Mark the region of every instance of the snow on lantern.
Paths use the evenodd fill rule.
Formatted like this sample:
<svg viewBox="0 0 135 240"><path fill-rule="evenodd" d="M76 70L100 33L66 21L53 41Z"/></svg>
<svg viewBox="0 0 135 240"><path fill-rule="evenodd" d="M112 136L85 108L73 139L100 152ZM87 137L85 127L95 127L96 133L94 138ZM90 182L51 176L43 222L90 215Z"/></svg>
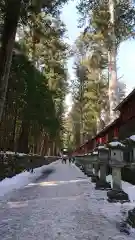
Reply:
<svg viewBox="0 0 135 240"><path fill-rule="evenodd" d="M97 147L98 151L98 161L100 168L100 175L99 179L96 183L96 189L101 189L103 190L108 189L112 186L109 185L111 184L107 182L106 179L107 166L109 157L109 149L103 144L101 144Z"/></svg>
<svg viewBox="0 0 135 240"><path fill-rule="evenodd" d="M109 149L104 146L106 145L101 144L103 145L99 145L98 148L98 156L99 162L103 162L107 163L108 161L109 153Z"/></svg>
<svg viewBox="0 0 135 240"><path fill-rule="evenodd" d="M111 163L120 163L124 162L124 156L123 152L124 154L125 145L118 141L116 137L112 142L108 143L108 147L110 151L110 159Z"/></svg>
<svg viewBox="0 0 135 240"><path fill-rule="evenodd" d="M119 201L129 201L128 194L126 193L122 190L121 173L121 169L125 166L124 159L124 153L123 155L126 146L119 141L117 140L119 139L114 139L113 141L108 144L108 146L110 150L110 165L112 168L112 190L107 192L108 200L112 202Z"/></svg>

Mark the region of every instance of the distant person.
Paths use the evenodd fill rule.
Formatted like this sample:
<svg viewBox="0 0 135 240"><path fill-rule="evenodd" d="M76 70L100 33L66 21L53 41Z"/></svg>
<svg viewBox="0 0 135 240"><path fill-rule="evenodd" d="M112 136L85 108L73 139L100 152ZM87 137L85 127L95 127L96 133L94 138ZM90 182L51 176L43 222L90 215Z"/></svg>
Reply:
<svg viewBox="0 0 135 240"><path fill-rule="evenodd" d="M73 163L72 162L72 159L70 155L69 157L69 164Z"/></svg>
<svg viewBox="0 0 135 240"><path fill-rule="evenodd" d="M63 161L66 165L67 158L67 155L65 153L63 156Z"/></svg>
<svg viewBox="0 0 135 240"><path fill-rule="evenodd" d="M66 160L67 160L65 155L63 155L63 161L66 165Z"/></svg>

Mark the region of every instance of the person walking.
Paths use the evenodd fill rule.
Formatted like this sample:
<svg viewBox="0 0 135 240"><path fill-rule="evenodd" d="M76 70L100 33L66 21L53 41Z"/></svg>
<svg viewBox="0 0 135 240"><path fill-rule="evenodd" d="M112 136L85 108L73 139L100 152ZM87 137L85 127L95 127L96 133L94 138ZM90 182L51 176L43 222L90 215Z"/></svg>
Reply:
<svg viewBox="0 0 135 240"><path fill-rule="evenodd" d="M72 160L70 156L69 158L69 164L73 163L72 162Z"/></svg>
<svg viewBox="0 0 135 240"><path fill-rule="evenodd" d="M69 166L72 162L72 158L73 157L69 156Z"/></svg>

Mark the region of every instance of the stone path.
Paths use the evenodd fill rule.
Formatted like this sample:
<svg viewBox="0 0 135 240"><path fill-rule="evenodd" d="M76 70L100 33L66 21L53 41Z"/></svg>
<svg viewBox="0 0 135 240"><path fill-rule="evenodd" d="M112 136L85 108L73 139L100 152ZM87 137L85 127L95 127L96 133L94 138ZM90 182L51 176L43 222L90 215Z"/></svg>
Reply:
<svg viewBox="0 0 135 240"><path fill-rule="evenodd" d="M117 223L120 219L120 215L117 212L117 206L110 204L104 199L106 194L100 191L95 191L94 185L89 182L91 181L82 174L74 165L65 165L58 161L53 167L53 172L46 178L44 175L34 183L32 183L22 189L15 191L11 194L4 197L0 203L0 240L7 240L48 240L101 240L128 239L130 240L135 239L135 236L128 236L120 233L117 227Z"/></svg>

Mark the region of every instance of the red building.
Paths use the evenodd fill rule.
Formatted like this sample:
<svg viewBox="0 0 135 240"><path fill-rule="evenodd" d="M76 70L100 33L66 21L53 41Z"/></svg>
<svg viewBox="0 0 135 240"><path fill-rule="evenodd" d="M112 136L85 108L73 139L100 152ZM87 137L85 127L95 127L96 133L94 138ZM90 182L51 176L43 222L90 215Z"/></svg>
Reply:
<svg viewBox="0 0 135 240"><path fill-rule="evenodd" d="M93 138L84 143L84 144L77 149L75 151L76 154L84 154L89 152L93 150L97 144L98 143L105 143L112 140L115 137L119 137L120 140L122 140L130 136L135 134L135 88L116 108L114 111L119 111L119 118L118 118L113 122L110 124L100 132Z"/></svg>

